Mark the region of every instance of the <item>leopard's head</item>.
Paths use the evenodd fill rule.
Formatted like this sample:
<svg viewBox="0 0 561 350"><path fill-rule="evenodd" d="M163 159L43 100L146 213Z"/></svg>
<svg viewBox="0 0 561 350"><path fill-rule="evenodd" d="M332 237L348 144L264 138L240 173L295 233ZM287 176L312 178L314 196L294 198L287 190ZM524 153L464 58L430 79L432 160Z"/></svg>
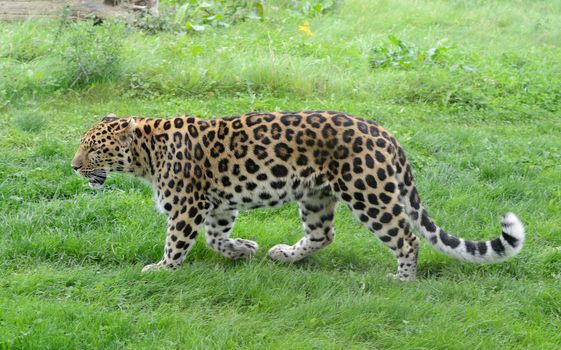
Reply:
<svg viewBox="0 0 561 350"><path fill-rule="evenodd" d="M103 118L101 122L95 125L85 133L80 142L80 144L71 162L72 167L78 175L85 177L89 180L89 185L93 188L102 186L105 181L107 176L110 171L129 171L132 161L131 145L134 137L135 118L118 118L113 114L109 114Z"/></svg>

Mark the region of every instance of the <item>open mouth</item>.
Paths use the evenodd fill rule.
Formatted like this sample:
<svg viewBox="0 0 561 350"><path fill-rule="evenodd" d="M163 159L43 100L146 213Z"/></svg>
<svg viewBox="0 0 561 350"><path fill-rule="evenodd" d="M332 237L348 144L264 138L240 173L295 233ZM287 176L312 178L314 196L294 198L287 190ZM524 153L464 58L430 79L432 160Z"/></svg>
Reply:
<svg viewBox="0 0 561 350"><path fill-rule="evenodd" d="M102 187L106 179L107 175L106 171L102 170L96 170L87 175L87 177L89 180L89 186L92 188L97 188Z"/></svg>

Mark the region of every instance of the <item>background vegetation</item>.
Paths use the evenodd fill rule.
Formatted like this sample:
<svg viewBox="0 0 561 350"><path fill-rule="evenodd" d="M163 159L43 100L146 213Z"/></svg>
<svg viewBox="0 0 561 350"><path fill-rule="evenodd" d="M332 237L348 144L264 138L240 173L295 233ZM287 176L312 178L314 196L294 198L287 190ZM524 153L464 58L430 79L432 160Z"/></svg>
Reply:
<svg viewBox="0 0 561 350"><path fill-rule="evenodd" d="M163 1L161 18L143 17L133 26L107 20L101 27L82 22L32 20L19 23L0 23L0 283L0 348L134 348L272 348L295 349L381 348L385 349L516 348L557 349L561 341L561 60L561 1L411 1L407 0L275 1ZM164 219L153 208L151 190L137 180L121 175L111 175L103 191L92 191L68 166L81 134L106 113L163 117L187 113L207 117L262 110L336 109L377 120L394 133L409 154L423 200L438 223L451 232L472 239L489 238L499 234L499 216L510 209L519 214L527 229L527 245L519 257L499 265L470 265L452 260L423 245L418 283L402 284L385 278L395 267L394 257L342 207L337 211L337 242L302 263L289 266L269 262L265 251L278 242L295 242L302 235L295 206L244 213L236 225L235 236L257 240L263 249L251 262L230 262L212 253L200 239L183 268L173 273L140 274L141 267L160 258L165 228Z"/></svg>

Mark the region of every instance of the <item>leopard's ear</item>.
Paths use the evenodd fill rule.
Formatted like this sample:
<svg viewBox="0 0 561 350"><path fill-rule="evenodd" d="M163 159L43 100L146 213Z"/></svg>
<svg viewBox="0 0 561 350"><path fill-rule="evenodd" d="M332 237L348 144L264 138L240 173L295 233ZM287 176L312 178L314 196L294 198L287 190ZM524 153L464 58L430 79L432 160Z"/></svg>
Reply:
<svg viewBox="0 0 561 350"><path fill-rule="evenodd" d="M101 121L104 122L110 122L114 121L118 119L116 115L113 113L111 113L103 117Z"/></svg>
<svg viewBox="0 0 561 350"><path fill-rule="evenodd" d="M135 135L136 121L133 116L128 118L122 118L119 124L120 128L116 131L116 135L119 141L124 145L130 145Z"/></svg>

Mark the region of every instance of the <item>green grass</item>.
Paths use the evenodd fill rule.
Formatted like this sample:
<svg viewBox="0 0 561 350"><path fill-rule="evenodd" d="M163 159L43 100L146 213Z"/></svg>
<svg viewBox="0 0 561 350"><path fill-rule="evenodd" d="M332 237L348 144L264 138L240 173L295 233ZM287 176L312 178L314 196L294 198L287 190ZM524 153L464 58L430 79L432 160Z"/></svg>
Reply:
<svg viewBox="0 0 561 350"><path fill-rule="evenodd" d="M339 349L557 349L561 341L561 107L561 3L557 1L391 1L345 0L320 16L305 16L286 0L264 5L266 19L237 22L226 28L213 28L197 34L168 32L152 34L113 23L94 29L84 24L61 25L56 20L0 24L0 279L0 349L118 348ZM393 255L341 206L336 215L337 242L303 262L292 265L275 264L266 258L266 250L275 244L296 242L302 233L295 205L243 213L235 226L235 236L256 240L262 248L255 259L245 262L231 262L210 251L200 238L183 267L172 273L140 274L141 267L160 258L165 231L165 220L154 208L151 191L141 181L119 174L111 175L104 190L94 191L71 171L69 164L82 133L105 114L165 116L187 113L207 117L260 110L336 109L377 120L394 133L409 154L421 196L435 220L448 231L471 239L490 238L499 234L499 216L510 209L519 215L527 229L527 245L518 257L499 265L472 265L447 258L423 243L419 261L419 282L404 285L385 277L396 269ZM387 46L391 34L423 51L436 47L451 47L438 62L416 62L412 65L371 69L371 49ZM305 19L311 24L312 37L297 31ZM68 46L80 42L80 51ZM74 68L88 64L86 72Z"/></svg>

